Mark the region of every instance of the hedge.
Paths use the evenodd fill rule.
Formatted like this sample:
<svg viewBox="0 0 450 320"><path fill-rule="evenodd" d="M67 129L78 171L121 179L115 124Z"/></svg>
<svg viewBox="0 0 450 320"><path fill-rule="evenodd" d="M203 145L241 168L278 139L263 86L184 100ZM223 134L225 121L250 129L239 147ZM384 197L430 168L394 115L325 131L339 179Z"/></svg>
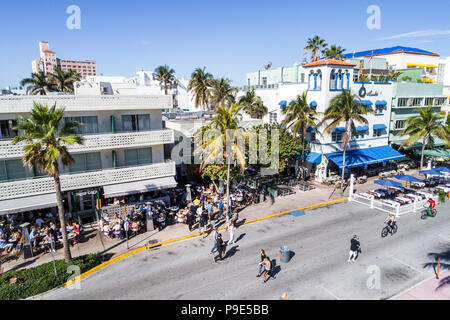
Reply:
<svg viewBox="0 0 450 320"><path fill-rule="evenodd" d="M75 265L79 267L82 274L103 262L100 253L95 253L72 259L70 264L65 263L63 259L54 261L56 264L57 276L55 277L53 262L43 264L36 267L11 271L5 273L0 275L0 300L13 300L22 299L42 293L63 285L70 277L74 278L74 273L67 273L69 265Z"/></svg>

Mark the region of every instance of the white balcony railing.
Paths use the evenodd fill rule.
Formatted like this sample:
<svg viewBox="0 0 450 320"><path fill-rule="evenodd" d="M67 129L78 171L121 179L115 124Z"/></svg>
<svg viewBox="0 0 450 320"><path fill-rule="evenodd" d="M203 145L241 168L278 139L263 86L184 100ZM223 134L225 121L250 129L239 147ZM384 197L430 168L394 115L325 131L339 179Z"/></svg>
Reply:
<svg viewBox="0 0 450 320"><path fill-rule="evenodd" d="M132 132L110 133L90 135L83 136L84 140L83 145L76 144L68 146L69 152L90 152L102 150L149 146L154 145L174 143L174 131L165 129L167 130L144 131L140 132ZM15 145L11 145L11 140L0 141L0 159L17 158L21 157L24 154L22 150L25 143L20 143Z"/></svg>
<svg viewBox="0 0 450 320"><path fill-rule="evenodd" d="M69 95L53 95L45 96L28 95L24 96L8 96L0 97L0 113L26 113L30 112L33 106L33 102L50 105L56 103L57 107L65 107L65 111L87 111L110 110L123 110L146 109L163 109L172 108L172 97L168 95L95 95L91 96Z"/></svg>
<svg viewBox="0 0 450 320"><path fill-rule="evenodd" d="M60 176L62 191L74 190L101 186L134 181L171 176L176 175L175 162L170 160L163 163L158 163L149 165L114 169L107 169L99 171L78 173L74 174L66 174ZM22 197L50 193L55 191L53 178L49 177L38 178L6 182L0 183L0 200L12 199Z"/></svg>

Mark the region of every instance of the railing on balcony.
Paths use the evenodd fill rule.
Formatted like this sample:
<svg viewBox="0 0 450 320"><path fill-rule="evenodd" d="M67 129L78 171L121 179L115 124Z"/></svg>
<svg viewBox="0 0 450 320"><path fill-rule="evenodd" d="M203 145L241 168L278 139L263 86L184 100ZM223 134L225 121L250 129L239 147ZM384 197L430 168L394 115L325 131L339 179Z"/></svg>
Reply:
<svg viewBox="0 0 450 320"><path fill-rule="evenodd" d="M113 169L106 169L99 171L88 172L69 174L65 174L60 176L62 191L74 190L101 186L120 183L172 176L176 175L175 162L168 159L166 162L148 165ZM3 200L36 195L50 193L55 191L53 178L48 177L37 178L0 183L0 200Z"/></svg>
<svg viewBox="0 0 450 320"><path fill-rule="evenodd" d="M68 146L69 152L87 152L112 149L147 146L162 144L167 144L174 143L174 134L173 130L164 130L145 131L135 132L108 133L100 134L84 135L84 145L79 145L77 144ZM20 143L15 145L11 145L11 140L2 140L0 143L0 159L15 158L21 157L23 153L22 149L25 143Z"/></svg>
<svg viewBox="0 0 450 320"><path fill-rule="evenodd" d="M67 111L121 110L140 109L159 109L172 108L172 96L168 95L94 95L90 96L74 95L58 95L38 96L27 95L25 96L4 96L0 97L0 113L9 113L30 112L33 106L33 102L44 104L52 105L56 103L58 107L65 107Z"/></svg>

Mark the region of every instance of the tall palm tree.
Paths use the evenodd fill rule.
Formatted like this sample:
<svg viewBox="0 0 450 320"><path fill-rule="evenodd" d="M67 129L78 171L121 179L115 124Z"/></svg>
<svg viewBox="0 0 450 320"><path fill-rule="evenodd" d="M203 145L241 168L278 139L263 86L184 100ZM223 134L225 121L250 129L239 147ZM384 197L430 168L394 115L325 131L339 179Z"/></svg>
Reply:
<svg viewBox="0 0 450 320"><path fill-rule="evenodd" d="M405 129L398 132L397 135L406 135L410 136L400 145L402 149L405 145L410 146L422 139L422 147L420 168L423 168L424 153L426 145L430 149L434 148L435 138L435 135L445 141L448 146L450 146L450 131L448 127L443 124L443 118L437 113L432 111L432 106L428 106L427 108L420 108L414 109L417 115L407 118L405 124Z"/></svg>
<svg viewBox="0 0 450 320"><path fill-rule="evenodd" d="M22 80L21 81L20 83L23 87L29 84L29 85L26 90L27 94L36 95L40 94L41 95L45 95L51 91L55 91L54 84L50 81L48 76L43 72L45 71L41 71L37 73L32 73L30 78L26 78Z"/></svg>
<svg viewBox="0 0 450 320"><path fill-rule="evenodd" d="M208 110L208 105L210 98L210 88L212 84L213 77L211 73L206 72L205 67L202 69L197 67L191 75L191 79L188 85L188 90L192 91L194 96L195 105L196 107L201 106L204 110Z"/></svg>
<svg viewBox="0 0 450 320"><path fill-rule="evenodd" d="M175 77L175 70L166 65L162 66L156 67L154 72L155 78L155 80L159 81L161 89L165 89L164 90L166 96L168 93L168 88L174 84L176 78Z"/></svg>
<svg viewBox="0 0 450 320"><path fill-rule="evenodd" d="M252 89L247 91L245 95L240 97L238 101L238 105L243 106L243 110L249 115L253 118L261 119L267 114L268 110L266 106L265 107L261 98L255 94L255 91L253 87Z"/></svg>
<svg viewBox="0 0 450 320"><path fill-rule="evenodd" d="M328 59L334 59L343 60L344 58L344 56L343 55L346 50L336 45L332 45L328 48L325 48L323 51L324 56Z"/></svg>
<svg viewBox="0 0 450 320"><path fill-rule="evenodd" d="M235 89L231 85L231 80L230 80L223 77L219 79L213 79L211 82L211 102L216 104L216 107L221 106L231 105L231 104L235 103Z"/></svg>
<svg viewBox="0 0 450 320"><path fill-rule="evenodd" d="M343 150L342 179L344 179L346 150L351 140L353 134L356 130L355 122L363 124L368 124L368 120L363 116L375 112L369 107L362 105L360 98L356 95L352 94L350 90L344 90L341 94L332 99L329 106L326 110L323 118L319 125L320 126L326 123L326 127L323 132L325 133L329 133L341 123L345 123L345 130L341 145Z"/></svg>
<svg viewBox="0 0 450 320"><path fill-rule="evenodd" d="M319 59L318 54L321 51L327 46L324 39L322 39L318 36L317 35L312 38L313 39L309 38L307 42L307 46L304 49L311 52L311 62L317 61Z"/></svg>
<svg viewBox="0 0 450 320"><path fill-rule="evenodd" d="M195 153L202 155L202 162L199 169L201 170L210 164L221 160L225 157L227 165L227 176L226 180L227 190L227 205L229 202L230 170L232 158L236 157L237 163L243 172L246 166L245 149L241 149L243 146L237 143L238 139L248 139L256 135L250 132L245 132L240 126L240 120L243 107L232 103L229 108L221 104L216 107L214 111L215 115L213 119L208 125L203 127L196 135L202 135L202 143L200 147L195 150ZM228 155L226 148L227 142L227 134L229 139L234 137L233 142L228 141L231 151Z"/></svg>
<svg viewBox="0 0 450 320"><path fill-rule="evenodd" d="M18 117L18 124L14 129L22 133L14 138L11 144L16 144L20 142L27 142L23 147L24 154L22 158L23 163L30 168L36 166L45 172L54 179L59 218L63 237L64 253L64 258L66 262L70 262L71 256L69 244L67 236L65 216L61 187L58 160L60 159L63 165L70 165L75 161L67 149L67 145L78 144L83 144L83 139L77 135L75 130L80 124L76 122L70 122L64 123L62 120L64 112L64 108L56 108L56 104L49 108L48 106L34 103L29 118Z"/></svg>
<svg viewBox="0 0 450 320"><path fill-rule="evenodd" d="M58 91L62 92L66 92L73 93L74 91L74 82L81 80L80 76L75 70L71 69L67 71L62 70L60 67L55 66L54 69L54 73L50 75L50 80L54 85L57 89Z"/></svg>
<svg viewBox="0 0 450 320"><path fill-rule="evenodd" d="M292 128L293 130L294 137L297 137L298 133L301 132L301 139L302 147L301 162L303 166L304 160L305 140L306 136L307 128L312 127L316 133L318 132L317 125L318 119L315 117L319 114L314 108L309 105L307 101L307 97L308 91L304 91L301 96L298 95L295 100L291 101L287 107L282 107L281 111L285 116L285 117L281 124L283 127L285 124L288 128Z"/></svg>

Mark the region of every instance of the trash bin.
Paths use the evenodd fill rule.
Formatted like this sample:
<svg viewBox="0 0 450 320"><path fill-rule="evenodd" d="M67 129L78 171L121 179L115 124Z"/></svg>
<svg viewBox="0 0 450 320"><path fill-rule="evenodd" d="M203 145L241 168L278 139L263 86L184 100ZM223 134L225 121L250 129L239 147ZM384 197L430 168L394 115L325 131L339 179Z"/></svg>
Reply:
<svg viewBox="0 0 450 320"><path fill-rule="evenodd" d="M290 248L287 246L284 246L280 247L280 261L285 263L289 262L291 255Z"/></svg>

